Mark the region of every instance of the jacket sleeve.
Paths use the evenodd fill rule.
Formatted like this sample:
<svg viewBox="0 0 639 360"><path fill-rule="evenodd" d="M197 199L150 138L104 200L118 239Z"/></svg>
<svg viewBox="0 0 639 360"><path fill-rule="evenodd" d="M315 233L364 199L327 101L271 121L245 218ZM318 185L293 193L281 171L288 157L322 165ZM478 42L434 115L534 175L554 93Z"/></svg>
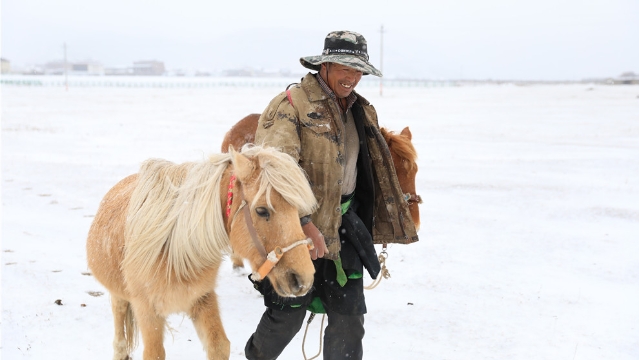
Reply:
<svg viewBox="0 0 639 360"><path fill-rule="evenodd" d="M258 124L255 137L255 144L274 147L290 155L298 162L300 158L299 118L296 109L289 103L285 91L274 98L265 110L261 115Z"/></svg>

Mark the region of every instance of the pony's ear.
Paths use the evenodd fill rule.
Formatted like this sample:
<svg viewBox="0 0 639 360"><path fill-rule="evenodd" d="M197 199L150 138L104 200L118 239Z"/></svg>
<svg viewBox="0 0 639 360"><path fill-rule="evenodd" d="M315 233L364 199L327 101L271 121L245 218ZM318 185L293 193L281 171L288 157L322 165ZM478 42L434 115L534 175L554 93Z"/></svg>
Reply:
<svg viewBox="0 0 639 360"><path fill-rule="evenodd" d="M401 135L408 137L409 140L412 140L412 134L410 130L409 131L409 127L405 127L401 132Z"/></svg>
<svg viewBox="0 0 639 360"><path fill-rule="evenodd" d="M256 161L234 150L231 150L235 174L239 178L241 182L245 183L249 183L258 165Z"/></svg>

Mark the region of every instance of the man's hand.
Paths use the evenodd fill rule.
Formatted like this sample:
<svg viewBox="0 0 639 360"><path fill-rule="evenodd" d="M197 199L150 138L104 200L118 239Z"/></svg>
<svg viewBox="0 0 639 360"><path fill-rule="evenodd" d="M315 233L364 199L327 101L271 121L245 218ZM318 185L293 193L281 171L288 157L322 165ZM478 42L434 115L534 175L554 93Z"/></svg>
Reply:
<svg viewBox="0 0 639 360"><path fill-rule="evenodd" d="M322 257L329 252L325 242L324 237L314 224L310 222L302 226L305 235L313 241L314 249L310 250L310 253L312 260L315 260Z"/></svg>

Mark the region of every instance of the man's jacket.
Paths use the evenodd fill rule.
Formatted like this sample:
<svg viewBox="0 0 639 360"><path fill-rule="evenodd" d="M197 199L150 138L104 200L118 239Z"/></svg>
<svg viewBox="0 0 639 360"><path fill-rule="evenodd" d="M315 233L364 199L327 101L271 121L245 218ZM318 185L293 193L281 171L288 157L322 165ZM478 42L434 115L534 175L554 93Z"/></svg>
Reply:
<svg viewBox="0 0 639 360"><path fill-rule="evenodd" d="M323 91L314 75L309 73L299 83L275 97L260 117L255 140L256 144L274 146L294 157L305 172L319 205L318 209L310 218L324 236L329 252L326 258L336 260L340 249L338 232L341 222L341 193L344 159L344 135L345 129L341 113L335 101ZM351 109L360 135L360 152L358 160L358 181L355 193L361 205L359 214L373 236L373 242L377 244L394 243L406 244L418 241L415 226L400 187L387 144L380 133L376 111L368 101L358 95L358 99Z"/></svg>

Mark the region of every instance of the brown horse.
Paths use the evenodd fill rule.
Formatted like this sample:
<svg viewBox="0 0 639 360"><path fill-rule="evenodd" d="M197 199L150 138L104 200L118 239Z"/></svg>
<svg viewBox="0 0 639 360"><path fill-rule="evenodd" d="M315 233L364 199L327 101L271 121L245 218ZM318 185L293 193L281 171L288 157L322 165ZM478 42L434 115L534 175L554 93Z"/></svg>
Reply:
<svg viewBox="0 0 639 360"><path fill-rule="evenodd" d="M314 270L307 247L308 242L300 225L299 216L313 211L317 205L303 172L291 157L272 148L245 146L241 153L217 154L202 162L175 164L165 160L151 159L143 163L139 172L120 181L105 195L90 229L86 245L88 265L94 275L111 293L115 327L114 360L128 359L137 342L136 330L140 329L144 346L143 356L145 360L165 358L163 339L167 315L184 311L192 320L209 359L229 359L231 346L222 326L214 288L219 267L224 257L231 250L249 261L254 271L252 277L257 280L267 276L280 296L300 296L306 294L312 285Z"/></svg>
<svg viewBox="0 0 639 360"><path fill-rule="evenodd" d="M408 203L409 209L417 230L419 229L420 223L419 209L418 205L422 203L422 199L416 192L415 180L418 167L416 162L417 158L417 153L412 143L412 134L407 126L398 134L381 127L380 131L388 146L392 156L397 176L405 199ZM245 144L254 142L259 118L261 114L250 114L239 121L226 133L221 146L221 152L228 152L230 148L239 149ZM233 254L232 259L234 268L243 267L243 260Z"/></svg>
<svg viewBox="0 0 639 360"><path fill-rule="evenodd" d="M418 166L416 162L417 157L417 153L412 143L412 134L409 129L409 127L405 127L399 134L397 134L382 127L380 131L386 142L390 151L400 186L404 195L404 199L407 201L409 209L417 231L419 230L420 225L419 206L422 202L421 196L416 193L416 187L415 183Z"/></svg>

